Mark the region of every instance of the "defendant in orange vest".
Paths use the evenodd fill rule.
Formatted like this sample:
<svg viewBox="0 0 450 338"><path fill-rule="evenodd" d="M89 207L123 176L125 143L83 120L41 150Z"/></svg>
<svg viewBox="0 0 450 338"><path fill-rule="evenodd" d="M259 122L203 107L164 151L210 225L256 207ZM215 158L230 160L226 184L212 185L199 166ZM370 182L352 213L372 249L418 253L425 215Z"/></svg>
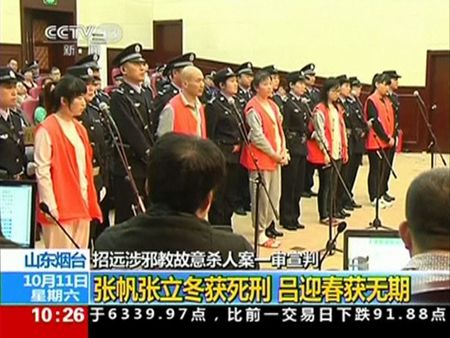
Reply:
<svg viewBox="0 0 450 338"><path fill-rule="evenodd" d="M159 137L167 133L172 132L190 135L195 135L206 139L206 125L204 112L204 108L199 99L204 91L204 78L200 69L194 66L186 66L181 73L182 83L182 91L171 99L162 111L160 117L157 133Z"/></svg>

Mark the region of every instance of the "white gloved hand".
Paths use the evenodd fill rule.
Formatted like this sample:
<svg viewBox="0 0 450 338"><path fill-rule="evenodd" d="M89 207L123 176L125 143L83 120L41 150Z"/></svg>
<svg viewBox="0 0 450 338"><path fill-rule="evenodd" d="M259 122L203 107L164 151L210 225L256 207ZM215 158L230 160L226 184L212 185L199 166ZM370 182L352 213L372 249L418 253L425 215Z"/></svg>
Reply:
<svg viewBox="0 0 450 338"><path fill-rule="evenodd" d="M100 202L103 201L104 197L105 198L107 192L106 187L102 187L102 189L101 189L99 194L100 198Z"/></svg>

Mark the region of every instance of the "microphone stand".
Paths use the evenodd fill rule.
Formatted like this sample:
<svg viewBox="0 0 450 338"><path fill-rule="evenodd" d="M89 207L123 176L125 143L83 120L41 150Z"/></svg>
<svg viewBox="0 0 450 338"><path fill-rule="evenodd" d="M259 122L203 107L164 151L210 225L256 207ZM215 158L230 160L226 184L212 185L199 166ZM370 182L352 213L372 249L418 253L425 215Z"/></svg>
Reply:
<svg viewBox="0 0 450 338"><path fill-rule="evenodd" d="M378 157L378 167L379 171L376 177L376 181L377 191L375 209L375 217L373 221L369 225L368 230L372 229L377 230L380 228L387 230L395 230L386 226L382 225L381 219L379 217L379 203L381 187L382 182L381 181L382 173L381 166L381 162L384 160L388 168L391 172L394 178L397 179L397 176L391 164L390 163L384 150L379 142L378 137L374 131L374 138L379 148L376 152Z"/></svg>
<svg viewBox="0 0 450 338"><path fill-rule="evenodd" d="M54 216L50 211L45 203L41 202L39 206L39 207L43 213L47 214L57 225L63 232L65 235L71 242L75 247L76 249L80 249L80 247L75 241L72 236L71 236L60 222Z"/></svg>
<svg viewBox="0 0 450 338"><path fill-rule="evenodd" d="M434 168L434 148L436 148L439 155L445 167L447 167L447 164L442 154L442 152L432 128L431 124L426 117L425 110L426 112L426 106L419 93L416 94L418 95L414 95L416 98L419 104L419 110L423 119L428 130L429 138L431 138L431 140L427 148L427 151L429 151L431 156L431 168ZM434 109L431 109L432 113Z"/></svg>
<svg viewBox="0 0 450 338"><path fill-rule="evenodd" d="M337 233L336 233L334 238L326 243L326 247L325 250L322 250L318 252L325 251L322 257L319 258L318 267L318 271L322 270L322 265L324 261L328 255L332 255L332 249L336 250L335 248L337 239L340 234L344 231L347 225L346 222L340 222L338 226Z"/></svg>
<svg viewBox="0 0 450 338"><path fill-rule="evenodd" d="M136 198L137 205L132 204L132 211L135 216L146 211L145 206L139 192L133 176L131 170L131 168L128 162L125 152L122 139L119 131L117 126L112 118L108 112L101 109L100 110L106 118L106 125L109 133L112 138L113 143L119 155L121 162L126 173L126 177L129 181L133 192Z"/></svg>
<svg viewBox="0 0 450 338"><path fill-rule="evenodd" d="M329 189L330 201L328 224L329 231L328 238L325 248L318 252L325 252L326 254L333 255L335 251L343 253L343 249L336 248L336 242L333 243L333 214L334 200L335 198L331 184L331 178L330 180L330 185ZM324 149L330 160L332 170L336 173L339 180L346 194L351 202L354 202L353 197L346 185L344 180L337 165L335 160L332 158L331 154L326 145L322 137L319 133L315 132L316 139L319 143L321 148ZM302 102L306 107L308 111L308 115L309 119L313 126L315 125L313 114L308 104ZM332 247L329 251L328 248L331 242ZM333 176L333 171L331 173L331 177Z"/></svg>
<svg viewBox="0 0 450 338"><path fill-rule="evenodd" d="M257 258L258 256L258 243L259 221L259 202L260 188L262 187L264 192L268 198L269 204L275 216L276 220L279 220L279 216L277 211L268 191L266 184L262 176L261 170L258 164L258 161L253 152L250 150L249 151L253 164L255 165L257 176L254 180L256 184L255 204L254 235L254 257ZM231 114L237 122L240 133L245 145L250 149L251 141L250 141L246 132L244 120L242 118L241 114L236 106L235 102L230 103L233 109L231 110L235 112Z"/></svg>

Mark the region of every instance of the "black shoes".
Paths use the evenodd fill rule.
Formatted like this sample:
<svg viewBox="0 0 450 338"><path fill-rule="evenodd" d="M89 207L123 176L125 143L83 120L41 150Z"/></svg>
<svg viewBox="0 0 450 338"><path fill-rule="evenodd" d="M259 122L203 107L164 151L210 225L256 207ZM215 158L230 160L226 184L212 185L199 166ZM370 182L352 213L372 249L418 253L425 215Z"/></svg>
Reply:
<svg viewBox="0 0 450 338"><path fill-rule="evenodd" d="M383 196L383 199L388 202L392 202L395 201L395 197L391 196L387 193L386 192Z"/></svg>
<svg viewBox="0 0 450 338"><path fill-rule="evenodd" d="M271 238L280 237L284 236L284 234L276 229L274 223L272 222L270 226L266 229L265 233L267 237Z"/></svg>
<svg viewBox="0 0 450 338"><path fill-rule="evenodd" d="M311 190L307 191L303 191L301 194L301 196L305 198L316 197L318 196L318 193L314 192Z"/></svg>
<svg viewBox="0 0 450 338"><path fill-rule="evenodd" d="M299 229L305 229L306 226L302 224L297 222L296 227Z"/></svg>
<svg viewBox="0 0 450 338"><path fill-rule="evenodd" d="M355 210L356 209L362 208L362 205L358 204L354 201L352 202L352 206Z"/></svg>
<svg viewBox="0 0 450 338"><path fill-rule="evenodd" d="M349 204L345 204L343 207L343 209L344 209L348 211L353 211L354 209L353 205Z"/></svg>
<svg viewBox="0 0 450 338"><path fill-rule="evenodd" d="M343 210L341 210L336 212L335 212L333 216L338 219L343 219L352 215L348 213Z"/></svg>
<svg viewBox="0 0 450 338"><path fill-rule="evenodd" d="M243 216L247 215L247 213L243 207L238 207L234 212L238 215Z"/></svg>

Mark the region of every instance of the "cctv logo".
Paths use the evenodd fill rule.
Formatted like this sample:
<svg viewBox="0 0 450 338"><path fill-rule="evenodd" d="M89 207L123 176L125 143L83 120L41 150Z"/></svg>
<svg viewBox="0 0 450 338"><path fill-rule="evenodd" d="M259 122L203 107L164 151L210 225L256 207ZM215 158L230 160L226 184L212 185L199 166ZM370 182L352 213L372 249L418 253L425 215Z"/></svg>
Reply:
<svg viewBox="0 0 450 338"><path fill-rule="evenodd" d="M63 26L51 25L45 29L45 36L50 41L77 42L81 39L82 40L90 41L98 43L114 43L119 41L122 39L123 33L121 27L116 24L102 24L98 26L88 25L89 26L80 25L61 25Z"/></svg>

